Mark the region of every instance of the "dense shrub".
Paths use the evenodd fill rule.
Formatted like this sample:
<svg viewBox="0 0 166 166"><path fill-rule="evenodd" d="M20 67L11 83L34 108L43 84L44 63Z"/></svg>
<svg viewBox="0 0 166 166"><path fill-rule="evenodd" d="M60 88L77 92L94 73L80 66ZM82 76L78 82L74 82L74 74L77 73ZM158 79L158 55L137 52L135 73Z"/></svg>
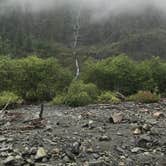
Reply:
<svg viewBox="0 0 166 166"><path fill-rule="evenodd" d="M88 105L89 104L93 102L92 98L89 96L87 92L83 91L75 94L73 93L68 94L65 99L65 104L73 107L82 106Z"/></svg>
<svg viewBox="0 0 166 166"><path fill-rule="evenodd" d="M98 95L98 91L97 87L93 84L92 83L86 84L85 84L81 81L73 81L69 87L67 92L66 95L58 95L54 98L52 103L57 105L61 104L65 104L74 107L79 106L83 106L94 102L95 101L96 101Z"/></svg>
<svg viewBox="0 0 166 166"><path fill-rule="evenodd" d="M91 62L89 67L89 63L87 63L86 64L85 74L83 75L83 79L87 82L92 82L96 84L99 88L105 90L118 91L124 94L131 94L134 92L135 92L136 81L135 76L136 78L136 64L126 56L122 55L112 58L109 58L95 64L92 63ZM90 69L90 71L86 70L89 69Z"/></svg>
<svg viewBox="0 0 166 166"><path fill-rule="evenodd" d="M166 62L162 61L159 57L155 57L153 58L149 61L145 62L150 66L150 69L152 73L153 78L160 93L164 93L162 94L166 93Z"/></svg>
<svg viewBox="0 0 166 166"><path fill-rule="evenodd" d="M108 103L106 104L111 103L109 104L113 103L111 104L117 103L121 102L120 101L113 92L107 91L103 92L102 92L100 96L98 96L98 102L101 103Z"/></svg>
<svg viewBox="0 0 166 166"><path fill-rule="evenodd" d="M158 95L154 94L149 91L139 91L137 94L133 95L128 98L129 101L133 101L143 103L154 103L159 101L160 97Z"/></svg>
<svg viewBox="0 0 166 166"><path fill-rule="evenodd" d="M136 69L136 78L135 76L136 83L135 87L137 91L142 90L149 91L153 91L156 87L157 85L153 77L153 74L151 68L147 62L145 61L142 62L137 64Z"/></svg>
<svg viewBox="0 0 166 166"><path fill-rule="evenodd" d="M141 90L144 91L149 91L159 93L166 94L166 63L158 58L153 58L150 60L140 62L136 62L132 60L126 56L120 54L120 56L108 58L100 61L90 59L83 65L83 69L81 75L81 79L84 81L74 81L71 83L72 79L72 75L70 71L62 67L55 58L42 59L35 56L30 56L26 58L16 59L12 59L8 57L0 56L0 92L7 91L14 92L20 96L25 100L32 101L32 102L37 101L52 100L53 97L56 96L53 100L54 104L66 104L72 106L86 105L87 104L96 102L97 100L102 103L110 103L113 99L118 100L108 91L117 91L125 95L131 95ZM105 91L97 99L98 93L98 89ZM66 95L63 93L66 92Z"/></svg>
<svg viewBox="0 0 166 166"><path fill-rule="evenodd" d="M63 94L59 95L56 96L56 98L55 96L51 102L51 104L56 105L63 105L65 102L65 95Z"/></svg>
<svg viewBox="0 0 166 166"><path fill-rule="evenodd" d="M108 58L97 62L92 60L93 59L86 61L84 67L83 71L82 78L86 83L91 82L97 85L100 89L104 90L117 91L125 95L130 95L135 93L140 90L151 91L155 91L157 88L161 94L162 93L166 91L166 63L157 58L153 58L153 59L140 62L136 62L132 60L126 56L122 55L120 55L120 56Z"/></svg>
<svg viewBox="0 0 166 166"><path fill-rule="evenodd" d="M39 58L35 56L30 56L30 57L18 59L4 59L0 60L0 80L1 78L0 86L0 90L2 91L6 91L10 90L11 91L15 91L26 100L35 101L49 100L53 98L56 94L62 91L69 86L70 83L72 79L71 73L67 70L62 68L58 63L56 59L52 58L44 59Z"/></svg>
<svg viewBox="0 0 166 166"><path fill-rule="evenodd" d="M6 105L11 106L19 104L23 103L22 102L22 100L19 96L12 92L6 91L2 92L0 94L0 108L4 107Z"/></svg>
<svg viewBox="0 0 166 166"><path fill-rule="evenodd" d="M95 85L91 83L87 84L85 84L81 81L73 81L70 86L68 90L68 92L65 98L65 104L69 105L70 106L81 106L89 104L93 102L97 99L98 94L98 90L96 86Z"/></svg>

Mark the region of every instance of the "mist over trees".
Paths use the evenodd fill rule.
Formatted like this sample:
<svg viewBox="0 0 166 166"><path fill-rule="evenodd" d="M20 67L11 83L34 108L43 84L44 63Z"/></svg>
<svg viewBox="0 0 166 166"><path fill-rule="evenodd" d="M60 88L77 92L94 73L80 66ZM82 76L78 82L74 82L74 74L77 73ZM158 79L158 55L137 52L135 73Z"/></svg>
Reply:
<svg viewBox="0 0 166 166"><path fill-rule="evenodd" d="M28 1L10 0L12 1L0 1L0 33L0 76L2 80L0 85L2 92L12 91L25 100L39 101L46 100L50 100L54 97L54 103L69 103L75 105L93 102L88 88L92 83L97 95L102 95L99 98L100 101L118 101L112 93L112 91L117 91L126 95L130 95L142 90L165 94L165 83L166 35L166 18L163 10L158 6L138 2L138 10L134 11L135 7L128 4L125 9L122 4L115 3L113 8L106 5L111 3L105 1L105 5L100 6L100 0L91 2L88 7L85 1L81 3L67 3L64 1L60 1L55 5L52 0L48 1L48 6L44 1L39 5L39 1L24 3ZM81 82L76 83L72 81L74 77L76 69L75 62L75 54L72 52L77 52L80 74ZM73 48L73 44L75 41L75 34L78 34L77 39L77 46ZM78 25L78 12L79 14L79 28ZM139 7L144 4L144 9ZM95 101L99 99L96 95ZM78 98L80 101L74 103ZM139 60L139 63L132 60ZM67 93L67 98L63 94ZM159 58L151 58L155 56ZM76 93L74 89L78 90Z"/></svg>
<svg viewBox="0 0 166 166"><path fill-rule="evenodd" d="M113 14L106 18L100 19L92 19L92 11L87 9L82 10L80 22L81 26L78 44L79 45L78 52L83 56L92 56L96 58L101 58L113 55L117 55L121 53L125 53L136 59L145 59L154 56L159 56L165 59L166 47L165 49L166 39L166 23L165 16L160 13L162 12L155 8L149 8L141 13L117 15ZM77 8L73 8L68 5L59 6L59 7L55 9L46 10L34 13L29 5L24 6L24 11L14 7L5 13L0 15L0 54L10 55L15 57L26 56L35 53L43 57L54 56L60 58L65 54L67 57L71 57L71 48L73 41L74 25L76 18ZM96 17L101 17L96 15Z"/></svg>

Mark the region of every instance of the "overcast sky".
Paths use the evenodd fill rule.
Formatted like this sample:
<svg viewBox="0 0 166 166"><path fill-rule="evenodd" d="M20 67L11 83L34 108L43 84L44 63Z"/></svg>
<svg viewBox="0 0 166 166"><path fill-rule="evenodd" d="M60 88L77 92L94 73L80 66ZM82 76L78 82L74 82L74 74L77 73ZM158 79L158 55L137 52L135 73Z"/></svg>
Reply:
<svg viewBox="0 0 166 166"><path fill-rule="evenodd" d="M154 7L158 9L162 12L166 13L166 0L0 0L2 2L0 7L4 9L7 11L5 8L5 6L9 8L11 6L19 6L20 9L24 9L28 4L29 8L31 5L32 10L35 12L44 10L48 10L52 8L57 8L64 5L75 6L75 7L81 5L82 9L88 9L92 11L94 17L106 17L112 14L116 15L117 14L130 13L132 14L137 13L135 14L140 13L148 8Z"/></svg>

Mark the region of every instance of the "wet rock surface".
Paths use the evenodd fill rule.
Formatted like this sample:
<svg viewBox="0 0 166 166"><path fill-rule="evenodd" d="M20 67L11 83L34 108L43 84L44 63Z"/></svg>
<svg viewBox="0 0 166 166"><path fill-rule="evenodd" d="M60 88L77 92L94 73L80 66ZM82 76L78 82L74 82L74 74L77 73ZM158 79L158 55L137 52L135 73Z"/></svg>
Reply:
<svg viewBox="0 0 166 166"><path fill-rule="evenodd" d="M162 102L153 104L137 104L130 102L113 105L91 105L84 107L75 108L61 107L54 107L45 105L43 119L38 119L38 115L40 111L40 106L26 106L22 108L11 110L6 114L0 118L0 165L21 166L137 166L166 166L166 101L163 100Z"/></svg>

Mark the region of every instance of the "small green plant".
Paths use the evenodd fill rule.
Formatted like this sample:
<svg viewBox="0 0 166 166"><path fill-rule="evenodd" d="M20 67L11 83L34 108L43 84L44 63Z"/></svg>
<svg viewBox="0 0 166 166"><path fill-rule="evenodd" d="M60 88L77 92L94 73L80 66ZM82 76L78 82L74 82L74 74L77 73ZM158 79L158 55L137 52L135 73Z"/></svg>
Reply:
<svg viewBox="0 0 166 166"><path fill-rule="evenodd" d="M133 95L132 94L129 98L128 96L128 101L133 101L143 103L154 103L159 101L160 97L156 94L153 93L149 91L139 91L137 94Z"/></svg>
<svg viewBox="0 0 166 166"><path fill-rule="evenodd" d="M83 106L94 102L95 101L96 101L98 95L98 91L97 86L91 83L87 84L83 83L83 81L73 81L70 85L66 94L67 95L59 95L54 98L52 102L52 104L57 105L63 104L74 107L81 106Z"/></svg>
<svg viewBox="0 0 166 166"><path fill-rule="evenodd" d="M53 99L51 103L51 104L56 105L63 105L65 101L64 102L65 98L65 95L63 93L62 95L58 95L55 97Z"/></svg>
<svg viewBox="0 0 166 166"><path fill-rule="evenodd" d="M5 105L9 106L18 105L16 104L21 104L22 103L22 99L14 93L13 92L5 91L3 92L1 92L0 95L0 108L4 107Z"/></svg>
<svg viewBox="0 0 166 166"><path fill-rule="evenodd" d="M65 99L65 104L73 107L84 106L89 104L93 102L92 98L89 96L87 92L82 91L82 92L75 94L68 94Z"/></svg>
<svg viewBox="0 0 166 166"><path fill-rule="evenodd" d="M121 100L117 98L113 92L109 91L104 91L106 92L102 92L100 96L98 98L98 102L101 103L119 103L120 101Z"/></svg>

